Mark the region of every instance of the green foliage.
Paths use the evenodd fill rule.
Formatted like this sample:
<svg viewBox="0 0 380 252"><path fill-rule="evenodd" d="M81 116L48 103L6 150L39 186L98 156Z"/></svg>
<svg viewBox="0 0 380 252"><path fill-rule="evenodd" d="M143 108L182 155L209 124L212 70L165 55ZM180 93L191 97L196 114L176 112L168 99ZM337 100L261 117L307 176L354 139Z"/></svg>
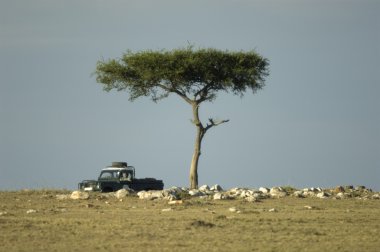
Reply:
<svg viewBox="0 0 380 252"><path fill-rule="evenodd" d="M232 92L233 94L242 96L249 89L254 92L260 89L264 86L264 79L268 74L268 60L253 51L244 52L242 51L236 52L224 51L213 49L201 49L195 50L192 46L182 49L177 49L170 51L163 50L159 51L155 51L149 50L137 52L128 51L118 60L113 59L109 60L102 60L98 62L95 74L98 82L104 85L104 90L108 91L115 89L118 91L124 90L128 91L131 101L142 96L147 96L151 97L153 101L157 101L168 96L171 92L180 96L190 103L195 102L198 104L204 101L211 101L215 98L218 91Z"/></svg>

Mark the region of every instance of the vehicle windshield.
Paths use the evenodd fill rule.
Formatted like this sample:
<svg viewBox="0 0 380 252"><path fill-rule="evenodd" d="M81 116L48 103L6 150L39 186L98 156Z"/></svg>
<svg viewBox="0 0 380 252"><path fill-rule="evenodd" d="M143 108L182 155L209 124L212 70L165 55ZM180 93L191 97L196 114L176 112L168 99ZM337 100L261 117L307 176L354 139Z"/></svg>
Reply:
<svg viewBox="0 0 380 252"><path fill-rule="evenodd" d="M113 171L102 171L100 175L99 179L117 179L118 177L118 175L119 171L115 171L117 170Z"/></svg>

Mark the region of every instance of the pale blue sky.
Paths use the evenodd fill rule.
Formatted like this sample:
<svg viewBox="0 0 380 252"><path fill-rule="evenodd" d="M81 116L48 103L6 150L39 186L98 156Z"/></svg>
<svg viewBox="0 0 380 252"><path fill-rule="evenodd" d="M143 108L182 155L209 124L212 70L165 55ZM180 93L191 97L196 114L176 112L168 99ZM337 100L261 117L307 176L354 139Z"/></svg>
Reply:
<svg viewBox="0 0 380 252"><path fill-rule="evenodd" d="M380 190L380 6L380 1L358 0L250 1L246 0L192 1L166 0L162 1L80 0L0 0L0 190L27 188L63 188L74 189L82 179L96 178L100 169L114 161L127 161L136 167L138 177L154 177L163 179L166 186L188 186L188 174L192 153L195 130L190 122L191 108L177 97L173 96L156 104L145 98L129 103L127 93L105 92L92 75L98 60L119 57L127 50L170 49L187 46L189 42L199 47L212 47L224 50L255 50L270 60L270 73L265 88L254 95L249 93L241 99L231 95L221 94L214 103L203 104L200 112L203 119L210 117L229 118L230 122L213 129L205 136L199 169L200 184L220 184L225 188L288 185L299 187L348 185L363 185Z"/></svg>

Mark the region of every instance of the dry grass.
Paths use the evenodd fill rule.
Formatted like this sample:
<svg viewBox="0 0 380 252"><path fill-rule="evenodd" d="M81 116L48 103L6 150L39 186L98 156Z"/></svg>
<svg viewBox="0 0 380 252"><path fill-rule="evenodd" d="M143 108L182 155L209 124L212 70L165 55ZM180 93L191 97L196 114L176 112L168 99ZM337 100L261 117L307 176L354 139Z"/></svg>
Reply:
<svg viewBox="0 0 380 252"><path fill-rule="evenodd" d="M280 199L268 199L261 202L251 203L239 200L229 200L217 201L202 199L190 199L179 205L169 206L166 201L146 201L130 196L120 201L115 198L107 198L98 193L93 193L89 200L57 200L54 195L67 192L42 190L34 191L0 192L0 251L380 251L380 200L369 200L347 199L343 200L323 199L303 199L288 197ZM240 213L230 212L229 207L235 207ZM25 213L30 209L35 209L36 213Z"/></svg>

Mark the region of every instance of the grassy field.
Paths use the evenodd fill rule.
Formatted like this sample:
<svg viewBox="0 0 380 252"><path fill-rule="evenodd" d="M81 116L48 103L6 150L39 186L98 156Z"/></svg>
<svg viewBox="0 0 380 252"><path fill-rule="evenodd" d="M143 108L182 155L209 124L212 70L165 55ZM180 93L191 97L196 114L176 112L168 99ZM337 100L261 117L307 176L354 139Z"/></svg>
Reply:
<svg viewBox="0 0 380 252"><path fill-rule="evenodd" d="M26 190L14 192L0 192L0 251L179 251L380 251L380 200L343 199L343 200L286 197L279 199L267 199L260 202L249 203L242 200L214 200L191 198L178 205L170 205L164 200L151 201L141 200L134 196L129 196L121 200L93 192L88 200L58 200L55 195L69 192L49 190ZM229 211L233 206L237 211Z"/></svg>

